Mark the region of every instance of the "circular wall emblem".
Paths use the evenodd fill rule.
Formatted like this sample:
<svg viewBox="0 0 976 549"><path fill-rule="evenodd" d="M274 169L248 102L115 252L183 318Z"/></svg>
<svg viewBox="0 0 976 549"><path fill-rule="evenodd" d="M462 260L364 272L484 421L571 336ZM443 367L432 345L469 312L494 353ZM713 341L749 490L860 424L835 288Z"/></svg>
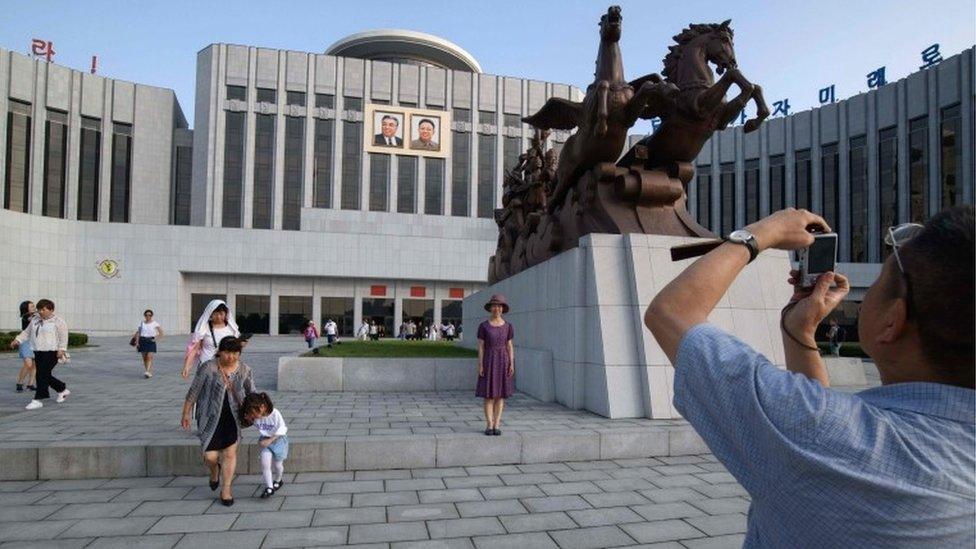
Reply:
<svg viewBox="0 0 976 549"><path fill-rule="evenodd" d="M118 275L119 271L118 263L114 260L106 259L97 264L97 270L104 278L113 278Z"/></svg>

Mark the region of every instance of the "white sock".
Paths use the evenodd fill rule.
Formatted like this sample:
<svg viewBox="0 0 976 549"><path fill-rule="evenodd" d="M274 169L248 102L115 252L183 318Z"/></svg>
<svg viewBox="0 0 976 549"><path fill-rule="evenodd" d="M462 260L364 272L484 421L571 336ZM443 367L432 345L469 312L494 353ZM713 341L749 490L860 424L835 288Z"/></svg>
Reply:
<svg viewBox="0 0 976 549"><path fill-rule="evenodd" d="M266 449L261 451L260 456L262 468L262 474L266 485L269 489L273 487L272 474L272 453Z"/></svg>
<svg viewBox="0 0 976 549"><path fill-rule="evenodd" d="M283 477L284 469L283 461L274 460L275 480L277 482L281 482Z"/></svg>

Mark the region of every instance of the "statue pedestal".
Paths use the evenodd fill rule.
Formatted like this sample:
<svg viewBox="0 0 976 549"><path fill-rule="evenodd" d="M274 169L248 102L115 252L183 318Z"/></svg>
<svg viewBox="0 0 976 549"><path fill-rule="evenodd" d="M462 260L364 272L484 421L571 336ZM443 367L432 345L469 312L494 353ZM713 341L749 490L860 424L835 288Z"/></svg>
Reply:
<svg viewBox="0 0 976 549"><path fill-rule="evenodd" d="M512 308L506 317L515 326L516 389L546 402L554 401L573 409L584 409L609 418L679 418L672 404L674 369L643 323L643 314L654 295L695 259L671 262L670 247L702 240L692 237L633 234L590 234L581 238L578 246L490 286L464 299L464 346L476 348L476 327L487 317L483 307L492 293L503 293ZM791 265L786 251L768 250L744 269L708 320L745 341L782 367L784 361L779 323L780 311L793 292L786 281Z"/></svg>

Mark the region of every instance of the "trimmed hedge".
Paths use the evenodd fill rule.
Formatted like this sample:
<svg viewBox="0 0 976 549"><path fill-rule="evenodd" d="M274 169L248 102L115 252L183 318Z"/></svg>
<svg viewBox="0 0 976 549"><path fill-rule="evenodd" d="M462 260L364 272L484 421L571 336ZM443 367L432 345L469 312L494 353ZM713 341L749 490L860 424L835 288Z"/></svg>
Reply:
<svg viewBox="0 0 976 549"><path fill-rule="evenodd" d="M86 333L69 332L68 339L68 348L84 346L88 344L89 338ZM0 352L6 351L10 351L10 344L20 332L18 331L11 331L13 332L0 333Z"/></svg>

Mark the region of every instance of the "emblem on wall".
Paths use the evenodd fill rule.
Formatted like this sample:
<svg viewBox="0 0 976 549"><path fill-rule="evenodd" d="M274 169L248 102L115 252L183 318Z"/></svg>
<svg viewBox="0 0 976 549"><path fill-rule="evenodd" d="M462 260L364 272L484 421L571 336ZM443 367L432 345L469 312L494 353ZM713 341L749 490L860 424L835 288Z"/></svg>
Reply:
<svg viewBox="0 0 976 549"><path fill-rule="evenodd" d="M96 267L99 273L106 278L115 278L119 273L119 268L118 264L115 260L105 259L98 263Z"/></svg>

